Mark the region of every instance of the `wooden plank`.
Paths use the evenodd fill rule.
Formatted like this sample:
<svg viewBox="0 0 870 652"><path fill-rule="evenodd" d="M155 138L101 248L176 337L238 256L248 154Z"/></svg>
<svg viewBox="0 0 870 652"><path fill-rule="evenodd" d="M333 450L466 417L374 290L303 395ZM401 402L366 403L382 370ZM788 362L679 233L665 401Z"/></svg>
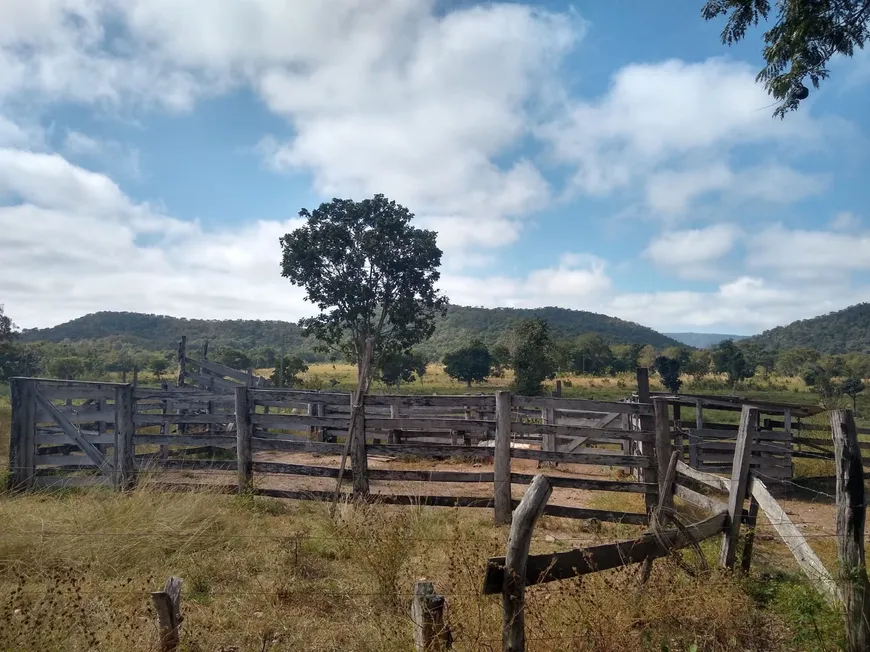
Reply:
<svg viewBox="0 0 870 652"><path fill-rule="evenodd" d="M637 493L647 493L656 491L655 487L637 482L600 480L581 478L575 478L547 475L549 482L555 488L572 488L589 490ZM529 484L534 476L529 474L511 473L511 483L516 484Z"/></svg>
<svg viewBox="0 0 870 652"><path fill-rule="evenodd" d="M133 414L133 423L138 426L152 426L166 424L222 424L224 425L233 420L229 415L213 414L195 414L188 413L184 414Z"/></svg>
<svg viewBox="0 0 870 652"><path fill-rule="evenodd" d="M705 495L679 484L675 484L675 495L693 506L715 513L719 513L727 510L727 503Z"/></svg>
<svg viewBox="0 0 870 652"><path fill-rule="evenodd" d="M650 403L649 376L649 369L645 367L637 367L636 372L638 401L643 404ZM637 470L637 477L641 482L658 484L658 471L657 464L650 463L649 468ZM655 431L654 410L652 415L641 415L636 418L636 424L642 431ZM641 441L634 445L634 452L651 460L654 456L654 447L651 443ZM656 494L645 494L645 507L647 514L652 514L659 502Z"/></svg>
<svg viewBox="0 0 870 652"><path fill-rule="evenodd" d="M78 433L77 429L73 426L53 403L52 403L37 389L35 393L37 403L45 410L52 415L54 420L64 432L100 470L104 475L111 476L113 472L113 468L111 463L97 448Z"/></svg>
<svg viewBox="0 0 870 652"><path fill-rule="evenodd" d="M678 475L682 475L715 489L725 492L729 492L730 488L730 482L724 478L716 475L692 468L679 460L677 466L677 471Z"/></svg>
<svg viewBox="0 0 870 652"><path fill-rule="evenodd" d="M757 478L752 478L749 489L754 498L774 529L780 536L795 558L800 567L810 580L825 596L829 603L834 604L838 601L838 591L833 579L798 528L794 525L785 511L769 492L764 483Z"/></svg>
<svg viewBox="0 0 870 652"><path fill-rule="evenodd" d="M550 434L565 437L595 437L600 439L619 440L628 439L632 440L653 442L655 438L655 431L633 431L611 430L589 427L534 423L523 423L511 422L511 432L522 434Z"/></svg>
<svg viewBox="0 0 870 652"><path fill-rule="evenodd" d="M217 389L228 391L232 390L239 385L238 384L215 376L204 376L192 371L186 370L183 375L185 379L194 381L204 388Z"/></svg>
<svg viewBox="0 0 870 652"><path fill-rule="evenodd" d="M343 418L321 417L302 414L298 415L276 414L263 414L255 413L251 415L251 422L256 426L264 428L284 428L292 430L306 430L310 426L347 430L349 426L349 419Z"/></svg>
<svg viewBox="0 0 870 652"><path fill-rule="evenodd" d="M251 420L250 389L244 386L235 389L236 434L237 434L236 444L238 483L238 493L244 493L250 490L253 485L252 448L252 441L253 429Z"/></svg>
<svg viewBox="0 0 870 652"><path fill-rule="evenodd" d="M848 652L856 652L870 649L870 585L866 570L864 541L866 510L863 464L854 419L851 410L837 410L831 412L830 419L836 462L836 525L838 556L837 586L845 614L847 647Z"/></svg>
<svg viewBox="0 0 870 652"><path fill-rule="evenodd" d="M496 432L495 445L493 449L494 468L493 491L495 510L495 523L500 524L510 523L511 517L511 455L510 438L512 397L510 392L500 391L496 395Z"/></svg>
<svg viewBox="0 0 870 652"><path fill-rule="evenodd" d="M114 414L111 412L105 412L101 411L97 408L89 408L81 409L75 406L69 407L62 407L58 406L59 410L67 419L71 424L102 423L114 423ZM45 410L40 408L36 412L37 423L44 423L53 422L53 418L50 413Z"/></svg>
<svg viewBox="0 0 870 652"><path fill-rule="evenodd" d="M780 455L791 454L791 447L786 445L766 443L757 443L753 442L752 448L753 454L760 453L771 453ZM735 442L702 442L698 444L701 451L727 451L733 453L735 446Z"/></svg>
<svg viewBox="0 0 870 652"><path fill-rule="evenodd" d="M93 382L87 381L69 381L49 379L33 379L37 384L37 390L48 400L61 399L113 399L116 383Z"/></svg>
<svg viewBox="0 0 870 652"><path fill-rule="evenodd" d="M196 446L205 445L219 447L235 447L237 439L236 435L216 435L214 436L206 434L198 435L183 435L171 434L167 435L153 434L141 434L137 433L134 438L135 445L165 445L188 446Z"/></svg>
<svg viewBox="0 0 870 652"><path fill-rule="evenodd" d="M735 562L744 500L746 496L749 479L752 448L752 440L757 426L759 411L745 405L741 414L740 428L734 452L728 503L729 521L723 535L720 553L720 565L724 568L733 568Z"/></svg>
<svg viewBox="0 0 870 652"><path fill-rule="evenodd" d="M651 404L637 403L606 402L581 399L572 399L548 397L533 397L513 396L511 405L517 407L546 408L553 408L557 410L577 410L601 413L620 413L653 415L653 409Z"/></svg>
<svg viewBox="0 0 870 652"><path fill-rule="evenodd" d="M582 508L549 504L545 507L544 514L547 515L568 518L586 520L594 519L603 522L609 522L636 525L644 525L648 523L648 516L644 513L639 513L605 510ZM513 501L514 504L518 501Z"/></svg>
<svg viewBox="0 0 870 652"><path fill-rule="evenodd" d="M112 487L112 478L101 475L86 475L84 476L38 476L34 478L33 484L33 488L52 489L82 488L101 487Z"/></svg>
<svg viewBox="0 0 870 652"><path fill-rule="evenodd" d="M259 404L260 400L269 401L284 401L298 403L318 402L328 405L347 405L350 399L350 394L346 392L322 392L310 390L278 389L267 389L251 388L251 399L254 404Z"/></svg>
<svg viewBox="0 0 870 652"><path fill-rule="evenodd" d="M246 372L237 370L222 364L213 361L203 360L196 360L187 358L187 363L200 368L217 376L217 380L222 380L226 377L232 378L244 384L248 384L250 377ZM207 379L207 375L203 373L203 377Z"/></svg>
<svg viewBox="0 0 870 652"><path fill-rule="evenodd" d="M344 449L344 444L303 441L294 441L279 439L264 439L260 437L253 437L251 446L253 451L276 451L297 452L316 453L328 455L341 455Z"/></svg>
<svg viewBox="0 0 870 652"><path fill-rule="evenodd" d="M524 595L526 583L526 566L534 527L541 516L553 489L544 475L538 475L534 479L517 508L513 513L505 560L505 565L502 590L503 596L503 650L525 652L525 606Z"/></svg>
<svg viewBox="0 0 870 652"><path fill-rule="evenodd" d="M461 410L466 406L474 408L486 408L495 409L495 397L491 395L480 396L472 395L446 395L424 396L392 395L374 395L370 394L365 397L365 406L390 406L395 404L402 408L433 407L442 407L455 408Z"/></svg>
<svg viewBox="0 0 870 652"><path fill-rule="evenodd" d="M367 429L379 430L410 430L414 429L427 430L442 430L447 431L458 430L470 432L495 431L495 422L459 419L440 419L424 418L402 417L394 419L365 418Z"/></svg>
<svg viewBox="0 0 870 652"><path fill-rule="evenodd" d="M67 445L75 445L63 431L59 430L56 432L39 429L36 435L36 445L43 445L60 446ZM80 431L83 437L93 444L114 444L115 438L113 433L100 434L96 431Z"/></svg>
<svg viewBox="0 0 870 652"><path fill-rule="evenodd" d="M114 451L114 482L116 490L126 490L132 488L136 481L136 469L134 457L135 451L135 445L134 440L136 428L134 421L134 402L132 385L122 385L116 387L115 400L115 422L116 420Z"/></svg>
<svg viewBox="0 0 870 652"><path fill-rule="evenodd" d="M664 557L674 551L715 536L722 531L727 520L727 514L722 512L700 522L687 526L685 531L673 529L643 535L639 538L552 554L529 555L526 573L527 586L611 569L643 561L648 558ZM504 577L504 557L489 558L484 585L484 594L501 593Z"/></svg>
<svg viewBox="0 0 870 652"><path fill-rule="evenodd" d="M233 397L232 391L210 390L188 386L184 386L167 389L139 387L134 388L134 397L139 405L155 402L160 406L164 400L195 401L217 400L232 403Z"/></svg>
<svg viewBox="0 0 870 652"><path fill-rule="evenodd" d="M86 456L82 454L54 455L52 454L44 455L35 455L35 462L37 466L68 467L86 467L95 468L95 463Z"/></svg>

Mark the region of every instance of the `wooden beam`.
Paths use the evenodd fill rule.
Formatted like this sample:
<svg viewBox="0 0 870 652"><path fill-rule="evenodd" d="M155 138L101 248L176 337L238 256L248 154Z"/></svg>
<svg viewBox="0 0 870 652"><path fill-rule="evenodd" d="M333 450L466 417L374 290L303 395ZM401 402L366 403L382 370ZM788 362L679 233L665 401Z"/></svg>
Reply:
<svg viewBox="0 0 870 652"><path fill-rule="evenodd" d="M134 408L133 389L132 385L124 385L116 388L115 403L115 414L114 473L114 482L116 490L127 490L133 487L136 481L135 448L134 438L136 429L134 418Z"/></svg>
<svg viewBox="0 0 870 652"><path fill-rule="evenodd" d="M685 530L671 529L655 534L646 534L639 538L573 550L561 553L536 555L529 556L526 572L526 584L530 585L564 579L640 562L650 557L656 558L668 555L674 550L684 548L719 534L723 529L727 520L727 514L723 512L695 524L687 526ZM489 558L484 585L484 594L500 593L503 587L505 558Z"/></svg>
<svg viewBox="0 0 870 652"><path fill-rule="evenodd" d="M245 386L236 387L235 394L236 434L236 444L238 487L239 493L249 492L253 485L252 450L252 440L253 428L251 422L251 408L248 394L249 388Z"/></svg>
<svg viewBox="0 0 870 652"><path fill-rule="evenodd" d="M733 460L728 505L729 523L724 533L720 553L720 565L725 568L733 568L735 562L744 500L746 496L749 478L752 441L757 428L758 410L745 405L741 414L740 429L738 433Z"/></svg>
<svg viewBox="0 0 870 652"><path fill-rule="evenodd" d="M648 402L634 403L608 402L580 399L571 399L548 397L534 397L512 396L512 406L519 407L545 408L549 407L558 410L578 410L601 413L620 413L653 415L652 407Z"/></svg>
<svg viewBox="0 0 870 652"><path fill-rule="evenodd" d="M52 417L64 432L100 470L103 475L112 476L113 472L113 468L111 462L90 442L81 435L75 427L66 418L55 405L42 395L38 388L35 393L37 403L47 412L52 415Z"/></svg>
<svg viewBox="0 0 870 652"><path fill-rule="evenodd" d="M510 523L511 517L511 450L510 443L511 421L511 408L512 400L510 392L500 391L496 394L496 437L493 451L494 459L494 473L493 490L495 510L495 523L500 524Z"/></svg>

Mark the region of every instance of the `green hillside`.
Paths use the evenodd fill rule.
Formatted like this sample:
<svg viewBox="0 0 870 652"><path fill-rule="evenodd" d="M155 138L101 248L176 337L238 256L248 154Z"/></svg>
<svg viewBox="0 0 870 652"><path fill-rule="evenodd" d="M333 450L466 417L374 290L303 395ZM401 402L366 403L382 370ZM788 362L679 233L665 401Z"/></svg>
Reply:
<svg viewBox="0 0 870 652"><path fill-rule="evenodd" d="M682 332L680 333L665 333L663 334L674 339L688 346L704 349L712 347L725 340L739 341L748 338L744 335L708 333Z"/></svg>
<svg viewBox="0 0 870 652"><path fill-rule="evenodd" d="M98 312L50 328L25 330L21 339L25 342L52 342L98 340L129 344L141 349L165 351L175 348L181 335L187 335L189 346L197 348L207 339L213 347L228 346L244 350L267 346L279 349L283 343L287 351L297 352L309 359L315 359L314 341L302 337L300 329L295 323L276 321L244 320L204 320L125 312ZM650 344L658 348L676 345L676 341L646 327L600 314L556 308L526 309L501 308L491 309L451 306L446 317L439 320L433 338L419 348L435 359L477 337L491 346L519 320L539 317L547 319L557 337L569 337L591 332L600 334L612 343L633 343Z"/></svg>
<svg viewBox="0 0 870 652"><path fill-rule="evenodd" d="M837 354L855 352L870 353L870 303L861 303L842 310L809 319L796 321L785 326L776 327L747 340L770 350L782 350L803 347L814 349L822 353Z"/></svg>

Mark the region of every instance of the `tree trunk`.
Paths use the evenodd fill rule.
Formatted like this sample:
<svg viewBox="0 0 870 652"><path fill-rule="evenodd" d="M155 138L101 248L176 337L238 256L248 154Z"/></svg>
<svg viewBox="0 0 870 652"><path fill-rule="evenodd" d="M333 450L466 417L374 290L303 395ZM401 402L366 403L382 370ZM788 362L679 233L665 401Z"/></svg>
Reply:
<svg viewBox="0 0 870 652"><path fill-rule="evenodd" d="M467 381L467 388L470 389L471 389L472 385L472 383L471 381Z"/></svg>

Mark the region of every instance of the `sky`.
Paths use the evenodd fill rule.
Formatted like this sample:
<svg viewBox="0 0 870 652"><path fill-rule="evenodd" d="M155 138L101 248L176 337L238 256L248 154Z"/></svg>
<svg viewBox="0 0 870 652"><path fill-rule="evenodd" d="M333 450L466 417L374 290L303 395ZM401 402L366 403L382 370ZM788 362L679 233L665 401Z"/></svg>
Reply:
<svg viewBox="0 0 870 652"><path fill-rule="evenodd" d="M652 3L647 0L485 3L449 0L0 0L0 302L19 327L48 327L98 310L124 310L196 318L298 319L314 312L301 290L281 277L279 237L299 226L298 212L336 197L361 199L380 192L410 208L417 226L436 230L444 253L440 287L455 305L525 307L558 306L610 314L661 330L747 334L870 300L870 51L831 63L832 77L783 120L772 117L773 101L753 79L761 66L761 30L731 49L720 42L721 21L702 21L699 2Z"/></svg>

